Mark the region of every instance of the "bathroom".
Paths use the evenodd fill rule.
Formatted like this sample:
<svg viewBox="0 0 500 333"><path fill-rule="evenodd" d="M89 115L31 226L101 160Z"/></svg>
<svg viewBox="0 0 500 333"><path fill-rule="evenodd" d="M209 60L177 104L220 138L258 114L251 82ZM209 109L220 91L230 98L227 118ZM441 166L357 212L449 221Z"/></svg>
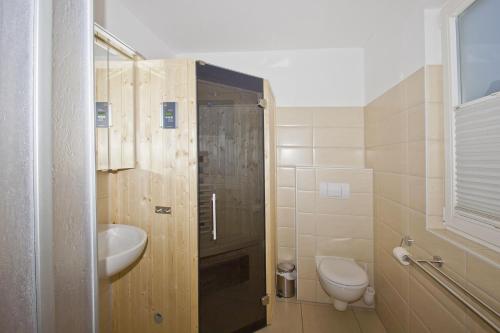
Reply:
<svg viewBox="0 0 500 333"><path fill-rule="evenodd" d="M496 0L319 0L309 3L279 0L246 2L216 1L51 0L23 0L1 4L0 48L5 51L0 82L0 150L4 168L0 176L1 227L0 256L0 332L196 333L253 332L265 333L380 332L500 332L500 116L500 2Z"/></svg>

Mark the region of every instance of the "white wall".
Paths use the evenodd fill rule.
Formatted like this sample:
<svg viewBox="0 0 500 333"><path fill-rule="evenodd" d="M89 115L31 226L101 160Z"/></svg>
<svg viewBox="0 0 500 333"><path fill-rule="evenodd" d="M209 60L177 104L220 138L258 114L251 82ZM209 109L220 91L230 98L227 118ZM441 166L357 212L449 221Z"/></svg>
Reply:
<svg viewBox="0 0 500 333"><path fill-rule="evenodd" d="M144 24L129 10L122 4L120 0L101 0L95 2L95 21L126 44L133 48L140 53L147 59L155 59L172 57L174 53L169 46L164 43L153 31Z"/></svg>
<svg viewBox="0 0 500 333"><path fill-rule="evenodd" d="M367 104L409 75L417 70L424 65L425 61L424 42L424 23L423 10L411 12L411 15L402 15L397 18L386 21L382 20L371 38L366 45L365 52L365 69L366 71L365 82L366 105Z"/></svg>
<svg viewBox="0 0 500 333"><path fill-rule="evenodd" d="M441 63L441 48L439 11L440 1L430 2L428 10L418 1L402 1L393 5L387 10L401 14L387 15L387 20L381 20L365 47L365 104L368 104L375 99L426 64L436 64Z"/></svg>
<svg viewBox="0 0 500 333"><path fill-rule="evenodd" d="M187 57L202 60L208 63L268 79L272 86L278 106L364 106L364 51L360 48L339 48L335 49L291 50L251 52L201 53L190 53L176 56L181 57Z"/></svg>

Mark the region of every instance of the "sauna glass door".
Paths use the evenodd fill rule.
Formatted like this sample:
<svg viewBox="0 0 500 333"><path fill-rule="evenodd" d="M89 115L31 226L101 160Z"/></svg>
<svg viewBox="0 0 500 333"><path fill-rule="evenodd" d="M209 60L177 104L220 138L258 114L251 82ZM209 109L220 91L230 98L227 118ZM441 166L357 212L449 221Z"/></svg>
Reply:
<svg viewBox="0 0 500 333"><path fill-rule="evenodd" d="M260 299L266 294L265 260L265 207L264 184L264 150L263 109L257 105L263 96L263 83L262 79L197 62L198 145L199 253L199 313L200 333L253 332L266 325L266 308Z"/></svg>

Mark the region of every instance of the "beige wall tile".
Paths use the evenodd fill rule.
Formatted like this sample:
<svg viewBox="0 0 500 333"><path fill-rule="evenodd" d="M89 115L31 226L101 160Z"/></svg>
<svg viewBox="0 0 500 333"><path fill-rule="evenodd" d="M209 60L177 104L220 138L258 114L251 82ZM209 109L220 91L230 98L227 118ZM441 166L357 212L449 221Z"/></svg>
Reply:
<svg viewBox="0 0 500 333"><path fill-rule="evenodd" d="M281 262L295 262L295 248L285 247L278 246L278 261Z"/></svg>
<svg viewBox="0 0 500 333"><path fill-rule="evenodd" d="M426 116L427 122L426 126L427 132L427 140L443 140L444 128L444 124L443 103L426 103Z"/></svg>
<svg viewBox="0 0 500 333"><path fill-rule="evenodd" d="M312 166L313 158L313 150L310 148L288 148L278 147L277 151L278 159L278 166Z"/></svg>
<svg viewBox="0 0 500 333"><path fill-rule="evenodd" d="M409 268L400 264L393 256L392 251L388 253L387 249L379 248L376 250L378 251L377 255L378 263L386 279L394 288L403 299L408 303L409 301Z"/></svg>
<svg viewBox="0 0 500 333"><path fill-rule="evenodd" d="M473 285L492 297L498 302L496 305L497 307L500 302L500 267L495 267L474 255L468 254L466 256L466 277L469 283ZM497 311L500 311L498 308Z"/></svg>
<svg viewBox="0 0 500 333"><path fill-rule="evenodd" d="M404 328L400 318L397 318L392 312L392 308L389 307L383 297L379 295L377 298L377 304L376 309L377 313L383 324L386 329L387 333L403 333L408 331Z"/></svg>
<svg viewBox="0 0 500 333"><path fill-rule="evenodd" d="M401 234L408 233L409 213L408 207L396 202L382 197L376 196L375 199L376 202L375 207L375 213L378 218L392 229Z"/></svg>
<svg viewBox="0 0 500 333"><path fill-rule="evenodd" d="M377 121L383 120L390 116L402 111L406 109L404 104L405 94L404 88L404 83L402 82L390 89L385 93L381 96L368 105L365 109L365 120L367 124L371 124Z"/></svg>
<svg viewBox="0 0 500 333"><path fill-rule="evenodd" d="M298 169L297 170L297 189L299 190L310 191L314 191L315 189L315 169L311 168L306 169L304 168L300 168Z"/></svg>
<svg viewBox="0 0 500 333"><path fill-rule="evenodd" d="M409 189L408 178L406 175L380 172L374 171L374 189L375 193L383 197L399 203L404 205L408 204Z"/></svg>
<svg viewBox="0 0 500 333"><path fill-rule="evenodd" d="M315 235L316 233L316 226L315 215L312 213L297 213L297 228L298 234L303 235Z"/></svg>
<svg viewBox="0 0 500 333"><path fill-rule="evenodd" d="M420 177L416 177L410 176L408 177L409 195L409 207L425 214L426 210L426 182L425 178Z"/></svg>
<svg viewBox="0 0 500 333"><path fill-rule="evenodd" d="M404 108L407 109L425 102L425 69L421 68L403 81L405 93L405 99Z"/></svg>
<svg viewBox="0 0 500 333"><path fill-rule="evenodd" d="M316 237L312 235L299 235L298 238L298 243L299 255L305 257L314 257L316 254Z"/></svg>
<svg viewBox="0 0 500 333"><path fill-rule="evenodd" d="M278 246L283 247L294 247L292 246L293 242L291 239L295 237L294 232L295 229L286 227L279 227L278 229L277 238L278 242Z"/></svg>
<svg viewBox="0 0 500 333"><path fill-rule="evenodd" d="M315 192L311 191L297 191L297 212L306 213L313 213L315 210Z"/></svg>
<svg viewBox="0 0 500 333"><path fill-rule="evenodd" d="M379 123L375 122L370 124L365 124L365 136L364 134L365 142L365 147L369 148L372 147L380 145L380 140L379 136L380 136L378 124Z"/></svg>
<svg viewBox="0 0 500 333"><path fill-rule="evenodd" d="M334 128L314 128L313 138L314 146L317 147L364 147L364 131L363 127L351 128L347 128L338 127Z"/></svg>
<svg viewBox="0 0 500 333"><path fill-rule="evenodd" d="M408 113L405 111L404 111L391 115L387 118L380 121L378 125L379 129L379 133L380 145L394 144L397 143L406 142L408 137L408 119L407 121Z"/></svg>
<svg viewBox="0 0 500 333"><path fill-rule="evenodd" d="M376 287L378 291L379 295L389 307L392 314L397 321L398 325L404 330L401 331L407 332L409 325L409 308L408 304L392 285L387 280L383 274L376 273Z"/></svg>
<svg viewBox="0 0 500 333"><path fill-rule="evenodd" d="M295 187L295 168L285 167L278 167L277 170L277 186L282 187Z"/></svg>
<svg viewBox="0 0 500 333"><path fill-rule="evenodd" d="M343 257L366 262L373 262L373 240L346 238L335 238L323 237L317 236L316 255L323 256L332 256Z"/></svg>
<svg viewBox="0 0 500 333"><path fill-rule="evenodd" d="M376 312L372 310L368 310L359 308L354 308L354 313L360 326L362 332L377 333L385 333L386 331L382 323L376 314Z"/></svg>
<svg viewBox="0 0 500 333"><path fill-rule="evenodd" d="M370 216L373 214L373 196L368 193L351 193L350 199L339 199L320 196L319 192L316 192L316 212L320 214L341 215Z"/></svg>
<svg viewBox="0 0 500 333"><path fill-rule="evenodd" d="M316 280L314 279L309 279L299 278L298 281L297 299L299 300L306 301L314 302L316 298Z"/></svg>
<svg viewBox="0 0 500 333"><path fill-rule="evenodd" d="M410 315L409 332L412 333L430 333L429 329L427 328L413 311L410 311Z"/></svg>
<svg viewBox="0 0 500 333"><path fill-rule="evenodd" d="M321 182L331 182L346 183L350 184L351 193L372 193L373 189L373 175L371 170L365 169L343 169L321 168L316 169L316 176L315 189L319 191Z"/></svg>
<svg viewBox="0 0 500 333"><path fill-rule="evenodd" d="M285 207L294 208L295 206L295 188L287 187L278 187L277 194L277 206L280 207Z"/></svg>
<svg viewBox="0 0 500 333"><path fill-rule="evenodd" d="M299 257L298 260L298 268L297 272L298 274L298 278L309 279L314 280L317 278L316 267L315 259L312 257Z"/></svg>
<svg viewBox="0 0 500 333"><path fill-rule="evenodd" d="M361 107L344 107L346 108L338 107L334 107L330 108L314 108L313 113L313 127L363 127L364 123L364 109Z"/></svg>
<svg viewBox="0 0 500 333"><path fill-rule="evenodd" d="M425 140L426 136L426 132L425 128L426 106L425 104L420 104L413 107L408 110L408 141L420 141Z"/></svg>
<svg viewBox="0 0 500 333"><path fill-rule="evenodd" d="M307 126L312 126L313 122L313 108L289 107L278 107L276 117L276 122L278 126L286 125Z"/></svg>
<svg viewBox="0 0 500 333"><path fill-rule="evenodd" d="M373 148L373 154L376 155L372 157L372 163L373 163L370 167L380 172L396 173L401 174L405 174L407 171L407 157L408 143L404 142L399 143L381 146Z"/></svg>
<svg viewBox="0 0 500 333"><path fill-rule="evenodd" d="M354 238L373 239L373 231L372 218L368 216L333 215L318 214L313 217L315 218L316 234L323 236L339 238Z"/></svg>
<svg viewBox="0 0 500 333"><path fill-rule="evenodd" d="M376 232L376 238L375 236L376 244L377 248L375 250L383 249L387 252L391 254L394 247L399 245L401 239L403 235L398 233L389 227L385 224L377 221L374 228Z"/></svg>
<svg viewBox="0 0 500 333"><path fill-rule="evenodd" d="M431 293L416 280L412 277L410 280L410 299L412 311L414 311L422 321L425 326L429 328L433 332L446 332L455 333L465 332L465 327L461 324L460 320L452 315L447 308L442 305Z"/></svg>
<svg viewBox="0 0 500 333"><path fill-rule="evenodd" d="M408 174L412 176L425 177L426 175L426 141L416 141L414 142L408 142Z"/></svg>
<svg viewBox="0 0 500 333"><path fill-rule="evenodd" d="M277 146L291 146L312 147L313 139L313 132L312 127L284 126L278 126L277 129Z"/></svg>
<svg viewBox="0 0 500 333"><path fill-rule="evenodd" d="M429 102L442 103L443 99L443 65L429 65L425 67L425 91L426 101Z"/></svg>
<svg viewBox="0 0 500 333"><path fill-rule="evenodd" d="M345 167L364 168L364 149L360 148L314 148L313 154L314 166L337 167Z"/></svg>
<svg viewBox="0 0 500 333"><path fill-rule="evenodd" d="M277 223L278 227L295 227L295 210L294 208L286 207L277 207Z"/></svg>

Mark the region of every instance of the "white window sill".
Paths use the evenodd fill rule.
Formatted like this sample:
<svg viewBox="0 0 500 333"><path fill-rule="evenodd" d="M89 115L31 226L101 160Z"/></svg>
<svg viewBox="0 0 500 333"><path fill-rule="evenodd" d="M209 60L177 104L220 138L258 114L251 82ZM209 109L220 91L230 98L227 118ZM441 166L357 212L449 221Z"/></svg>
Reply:
<svg viewBox="0 0 500 333"><path fill-rule="evenodd" d="M500 253L494 250L479 243L461 236L453 231L447 229L437 228L427 228L427 230L436 236L446 241L451 243L461 249L489 263L498 269L500 269Z"/></svg>

